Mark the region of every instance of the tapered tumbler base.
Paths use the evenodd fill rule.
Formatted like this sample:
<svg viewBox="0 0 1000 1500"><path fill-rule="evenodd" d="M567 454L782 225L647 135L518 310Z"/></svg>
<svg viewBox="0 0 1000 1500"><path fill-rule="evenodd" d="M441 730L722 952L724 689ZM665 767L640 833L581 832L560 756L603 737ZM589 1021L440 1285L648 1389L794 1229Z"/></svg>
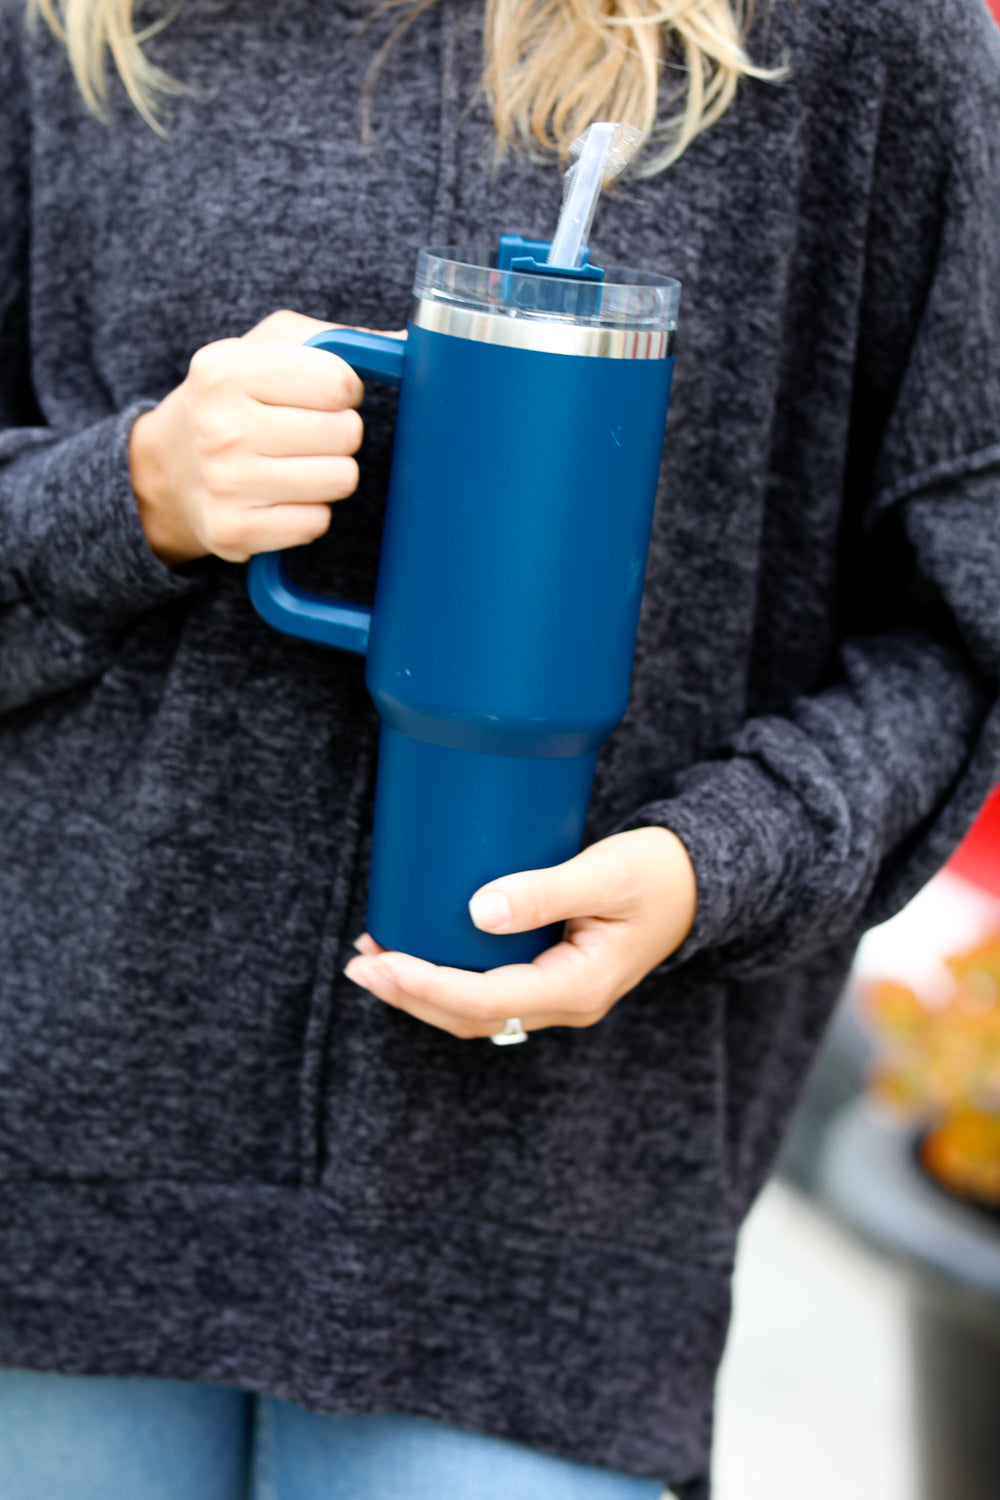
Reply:
<svg viewBox="0 0 1000 1500"><path fill-rule="evenodd" d="M479 931L469 918L468 901L478 888L502 875L559 864L579 851L596 764L597 752L571 758L494 755L445 747L414 739L383 726L381 731L368 910L368 930L380 945L448 966L483 970L511 963L528 962L560 939L561 924L520 934L492 935Z"/></svg>

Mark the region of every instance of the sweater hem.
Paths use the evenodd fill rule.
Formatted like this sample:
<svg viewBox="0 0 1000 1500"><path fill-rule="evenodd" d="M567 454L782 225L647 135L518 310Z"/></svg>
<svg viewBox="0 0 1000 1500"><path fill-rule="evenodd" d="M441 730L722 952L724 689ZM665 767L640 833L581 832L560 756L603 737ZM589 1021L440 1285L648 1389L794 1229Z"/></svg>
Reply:
<svg viewBox="0 0 1000 1500"><path fill-rule="evenodd" d="M6 1180L0 1188L0 1364L75 1373L170 1377L230 1385L338 1413L408 1412L495 1434L575 1461L603 1465L677 1485L707 1469L713 1381L726 1330L732 1245L720 1244L709 1275L703 1257L686 1264L625 1245L595 1245L433 1212L351 1211L318 1189L153 1182L77 1184Z"/></svg>

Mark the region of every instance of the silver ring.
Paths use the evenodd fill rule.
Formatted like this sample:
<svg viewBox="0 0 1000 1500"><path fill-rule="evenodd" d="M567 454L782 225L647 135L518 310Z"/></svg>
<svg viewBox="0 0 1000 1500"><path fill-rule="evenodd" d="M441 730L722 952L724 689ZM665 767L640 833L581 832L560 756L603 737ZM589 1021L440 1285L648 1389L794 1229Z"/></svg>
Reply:
<svg viewBox="0 0 1000 1500"><path fill-rule="evenodd" d="M519 1018L511 1018L505 1021L502 1031L491 1036L490 1040L496 1045L503 1046L520 1043L527 1040L528 1034L524 1029Z"/></svg>

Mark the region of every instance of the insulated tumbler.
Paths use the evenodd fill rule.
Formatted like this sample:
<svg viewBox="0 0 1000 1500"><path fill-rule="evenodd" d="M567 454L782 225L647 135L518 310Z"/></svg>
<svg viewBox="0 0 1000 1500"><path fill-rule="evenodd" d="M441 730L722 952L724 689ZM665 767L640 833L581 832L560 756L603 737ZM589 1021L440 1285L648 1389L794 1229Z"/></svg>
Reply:
<svg viewBox="0 0 1000 1500"><path fill-rule="evenodd" d="M598 752L626 709L671 380L679 284L655 273L588 266L555 273L545 266L545 243L503 235L499 255L440 248L420 251L406 339L335 329L309 341L348 360L361 376L401 387L376 593L372 608L306 592L290 584L280 552L252 559L248 581L253 604L267 622L286 633L368 656L366 682L381 720L367 928L380 944L442 964L480 970L531 959L558 939L558 927L505 936L482 933L472 923L466 903L478 887L503 874L560 863L579 851Z"/></svg>

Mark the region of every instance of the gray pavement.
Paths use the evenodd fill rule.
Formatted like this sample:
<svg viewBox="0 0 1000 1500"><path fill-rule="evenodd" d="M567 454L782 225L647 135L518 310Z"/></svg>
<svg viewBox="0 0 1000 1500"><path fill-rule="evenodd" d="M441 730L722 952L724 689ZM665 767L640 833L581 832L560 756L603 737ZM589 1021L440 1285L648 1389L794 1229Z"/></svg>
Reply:
<svg viewBox="0 0 1000 1500"><path fill-rule="evenodd" d="M743 1229L737 1262L734 1319L719 1381L713 1500L916 1500L904 1288L898 1270L855 1240L798 1192L775 1180L766 1188Z"/></svg>

